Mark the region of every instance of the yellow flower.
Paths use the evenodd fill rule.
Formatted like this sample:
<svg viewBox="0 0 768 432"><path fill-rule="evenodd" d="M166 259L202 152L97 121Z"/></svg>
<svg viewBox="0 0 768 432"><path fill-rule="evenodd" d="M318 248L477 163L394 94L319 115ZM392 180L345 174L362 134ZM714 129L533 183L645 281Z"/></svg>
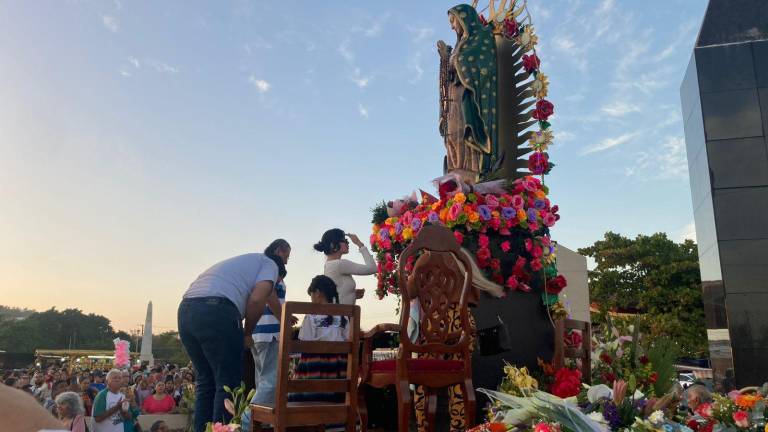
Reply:
<svg viewBox="0 0 768 432"><path fill-rule="evenodd" d="M390 239L391 238L395 239L396 232L394 228L392 227L393 228L389 228Z"/></svg>
<svg viewBox="0 0 768 432"><path fill-rule="evenodd" d="M541 199L545 199L546 197L546 193L542 190L538 190L535 194L536 198Z"/></svg>
<svg viewBox="0 0 768 432"><path fill-rule="evenodd" d="M409 227L405 228L404 228L402 232L402 236L404 240L409 240L413 238L413 230Z"/></svg>
<svg viewBox="0 0 768 432"><path fill-rule="evenodd" d="M531 87L534 93L534 96L538 99L542 99L547 97L548 93L548 84L549 86L548 77L544 74L540 72L536 75L536 79L532 82Z"/></svg>
<svg viewBox="0 0 768 432"><path fill-rule="evenodd" d="M517 212L517 218L522 221L527 219L527 216L525 211L521 209L520 208Z"/></svg>
<svg viewBox="0 0 768 432"><path fill-rule="evenodd" d="M453 198L454 202L463 203L466 201L466 197L462 192L458 192L460 193L455 194Z"/></svg>
<svg viewBox="0 0 768 432"><path fill-rule="evenodd" d="M386 222L387 225L394 225L397 223L398 219L397 217L391 217L387 219Z"/></svg>
<svg viewBox="0 0 768 432"><path fill-rule="evenodd" d="M492 214L492 218L499 218L500 216L500 212L496 210L494 210L493 212L492 210L491 216Z"/></svg>
<svg viewBox="0 0 768 432"><path fill-rule="evenodd" d="M546 151L551 144L554 138L554 136L551 130L546 130L544 131L536 131L531 133L531 137L529 140L529 146L535 150L540 151Z"/></svg>
<svg viewBox="0 0 768 432"><path fill-rule="evenodd" d="M470 212L469 214L468 212L469 218L469 222L471 223L475 223L479 221L479 213L475 212Z"/></svg>
<svg viewBox="0 0 768 432"><path fill-rule="evenodd" d="M437 202L436 202L431 205L431 209L435 211L436 211L440 208L441 204L441 202L439 201Z"/></svg>

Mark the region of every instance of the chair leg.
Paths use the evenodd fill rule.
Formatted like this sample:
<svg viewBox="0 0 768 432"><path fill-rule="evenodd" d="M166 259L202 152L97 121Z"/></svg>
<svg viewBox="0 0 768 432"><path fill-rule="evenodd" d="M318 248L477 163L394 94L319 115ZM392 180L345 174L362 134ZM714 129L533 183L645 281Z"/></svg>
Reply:
<svg viewBox="0 0 768 432"><path fill-rule="evenodd" d="M360 432L367 432L368 418L368 414L366 401L365 388L365 384L361 384L358 388L358 415L360 423Z"/></svg>
<svg viewBox="0 0 768 432"><path fill-rule="evenodd" d="M465 426L468 429L475 426L476 399L473 384L471 379L466 379L462 386L464 400L465 420L466 423Z"/></svg>
<svg viewBox="0 0 768 432"><path fill-rule="evenodd" d="M436 430L436 423L437 401L437 393L435 389L425 386L424 389L426 401L426 410L425 408L426 416L426 431L432 432Z"/></svg>
<svg viewBox="0 0 768 432"><path fill-rule="evenodd" d="M399 381L396 386L396 390L398 402L398 432L409 432L409 428L412 400L409 383L406 381Z"/></svg>

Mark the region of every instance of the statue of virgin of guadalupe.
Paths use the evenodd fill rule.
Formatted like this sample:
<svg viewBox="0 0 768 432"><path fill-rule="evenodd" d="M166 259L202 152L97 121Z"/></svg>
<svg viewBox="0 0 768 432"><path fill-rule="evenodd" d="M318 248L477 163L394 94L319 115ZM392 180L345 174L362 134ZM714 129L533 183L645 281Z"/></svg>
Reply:
<svg viewBox="0 0 768 432"><path fill-rule="evenodd" d="M474 184L482 177L486 177L497 163L497 79L496 46L492 28L481 23L475 9L471 5L463 4L448 10L449 23L458 36L454 49L439 40L437 45L441 60L440 77L441 110L440 117L440 131L446 145L446 172L454 172L460 175L467 183Z"/></svg>

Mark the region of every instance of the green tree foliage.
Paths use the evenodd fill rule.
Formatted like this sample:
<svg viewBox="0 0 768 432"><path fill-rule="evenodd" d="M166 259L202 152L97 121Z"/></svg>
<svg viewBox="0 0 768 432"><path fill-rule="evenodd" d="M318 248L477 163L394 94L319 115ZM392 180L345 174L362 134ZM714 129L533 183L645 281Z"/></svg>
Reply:
<svg viewBox="0 0 768 432"><path fill-rule="evenodd" d="M596 264L595 269L589 272L589 286L591 300L599 304L603 314L610 309L641 313L641 330L652 342L653 338L666 336L680 346L682 355L699 357L706 356L707 346L697 248L696 244L689 239L680 244L672 241L663 232L649 236L639 235L633 240L612 232L607 232L603 239L586 248L578 249L580 254L593 258Z"/></svg>
<svg viewBox="0 0 768 432"><path fill-rule="evenodd" d="M190 360L181 343L178 332L174 331L168 331L157 335L153 335L153 344L152 349L155 359L160 362L168 362L183 366L187 365L190 361Z"/></svg>
<svg viewBox="0 0 768 432"><path fill-rule="evenodd" d="M77 309L67 309L60 311L52 308L43 312L34 312L24 319L0 319L0 350L17 353L32 353L37 349L64 349L68 348L89 349L113 349L113 338L120 336L130 340L125 332L116 333L111 325L110 320L103 316L94 314L85 314Z"/></svg>

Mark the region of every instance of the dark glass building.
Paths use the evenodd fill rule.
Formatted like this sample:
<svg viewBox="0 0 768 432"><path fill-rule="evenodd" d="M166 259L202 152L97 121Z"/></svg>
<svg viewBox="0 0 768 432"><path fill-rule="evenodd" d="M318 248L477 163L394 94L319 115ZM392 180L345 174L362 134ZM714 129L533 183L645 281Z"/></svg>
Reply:
<svg viewBox="0 0 768 432"><path fill-rule="evenodd" d="M768 380L768 0L710 0L700 32L681 89L681 97L692 198L699 251L702 284L711 358L716 382L730 386L760 385Z"/></svg>

